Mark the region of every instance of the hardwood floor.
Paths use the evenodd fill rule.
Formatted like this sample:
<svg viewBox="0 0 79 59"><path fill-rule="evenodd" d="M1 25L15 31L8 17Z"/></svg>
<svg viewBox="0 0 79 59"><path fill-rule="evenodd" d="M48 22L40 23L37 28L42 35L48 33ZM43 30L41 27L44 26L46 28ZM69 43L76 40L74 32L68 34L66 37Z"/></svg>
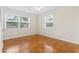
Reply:
<svg viewBox="0 0 79 59"><path fill-rule="evenodd" d="M3 41L4 46L3 51L3 53L78 53L79 51L79 45L74 44L69 42L67 42L53 38L48 37L36 34L37 35L32 35L23 37L17 38L6 40Z"/></svg>

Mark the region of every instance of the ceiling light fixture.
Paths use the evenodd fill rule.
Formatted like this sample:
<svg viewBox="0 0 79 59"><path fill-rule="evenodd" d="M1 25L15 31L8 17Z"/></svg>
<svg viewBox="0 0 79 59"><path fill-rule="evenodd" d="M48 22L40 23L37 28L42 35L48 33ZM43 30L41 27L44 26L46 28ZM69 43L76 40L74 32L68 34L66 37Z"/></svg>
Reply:
<svg viewBox="0 0 79 59"><path fill-rule="evenodd" d="M35 6L33 9L38 12L44 8L43 6Z"/></svg>

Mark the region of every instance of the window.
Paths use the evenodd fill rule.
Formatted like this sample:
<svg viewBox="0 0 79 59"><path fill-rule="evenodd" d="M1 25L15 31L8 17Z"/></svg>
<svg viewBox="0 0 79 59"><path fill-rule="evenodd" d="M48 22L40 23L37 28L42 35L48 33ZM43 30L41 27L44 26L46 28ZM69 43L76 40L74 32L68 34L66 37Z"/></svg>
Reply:
<svg viewBox="0 0 79 59"><path fill-rule="evenodd" d="M20 28L29 28L30 24L30 19L28 17L22 16L20 18Z"/></svg>
<svg viewBox="0 0 79 59"><path fill-rule="evenodd" d="M45 16L44 19L44 28L49 28L53 27L53 23L54 19L53 15L47 15L49 16Z"/></svg>
<svg viewBox="0 0 79 59"><path fill-rule="evenodd" d="M29 19L30 21L29 17L25 16L20 16L10 15L6 15L5 18L5 28L9 29L16 28L29 28L30 23Z"/></svg>
<svg viewBox="0 0 79 59"><path fill-rule="evenodd" d="M5 18L5 28L9 29L14 28L18 28L19 27L19 23L18 20L19 22L19 17L18 16L10 15L6 15Z"/></svg>

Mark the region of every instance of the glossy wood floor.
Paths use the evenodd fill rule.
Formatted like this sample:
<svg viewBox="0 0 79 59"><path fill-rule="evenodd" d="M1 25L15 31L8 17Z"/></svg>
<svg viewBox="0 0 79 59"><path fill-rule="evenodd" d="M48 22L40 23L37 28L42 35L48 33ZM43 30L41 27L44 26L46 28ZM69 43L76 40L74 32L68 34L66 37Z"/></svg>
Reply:
<svg viewBox="0 0 79 59"><path fill-rule="evenodd" d="M6 40L3 41L4 46L3 51L5 53L78 53L79 51L79 45L74 44L69 42L62 41L57 39L44 36L40 35L31 35L29 36L28 36L17 38Z"/></svg>

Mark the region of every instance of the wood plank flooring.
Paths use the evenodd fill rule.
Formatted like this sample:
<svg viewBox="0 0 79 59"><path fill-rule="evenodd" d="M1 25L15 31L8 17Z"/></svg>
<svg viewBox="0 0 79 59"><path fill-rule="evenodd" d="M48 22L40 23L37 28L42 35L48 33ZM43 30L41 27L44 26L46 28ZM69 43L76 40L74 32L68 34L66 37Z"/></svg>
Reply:
<svg viewBox="0 0 79 59"><path fill-rule="evenodd" d="M3 51L3 53L78 53L79 51L79 45L68 42L63 41L55 38L52 38L41 35L35 34L37 35L32 35L18 38L11 39L5 40L3 42L4 46Z"/></svg>

